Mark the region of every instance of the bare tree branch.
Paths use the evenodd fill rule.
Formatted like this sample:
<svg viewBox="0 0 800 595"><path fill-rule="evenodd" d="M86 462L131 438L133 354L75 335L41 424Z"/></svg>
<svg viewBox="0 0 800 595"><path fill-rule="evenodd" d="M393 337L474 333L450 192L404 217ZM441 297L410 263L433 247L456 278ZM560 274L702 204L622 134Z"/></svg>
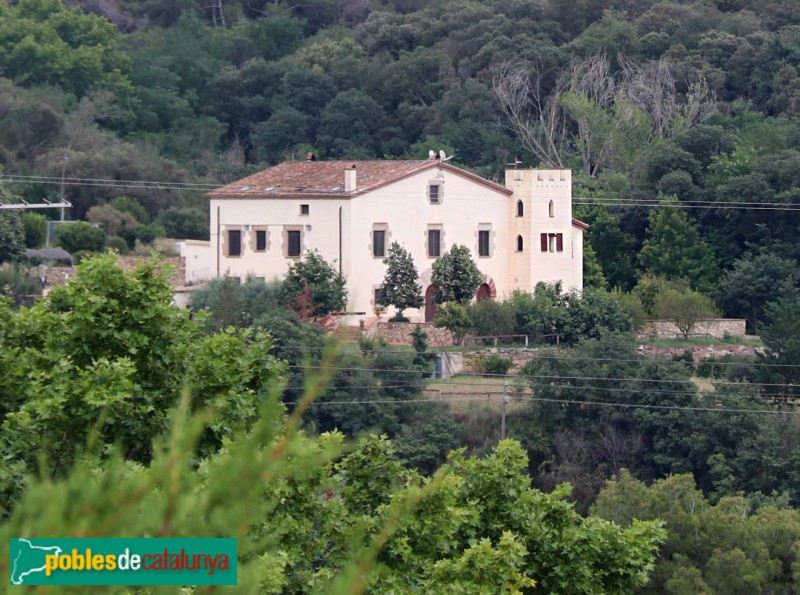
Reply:
<svg viewBox="0 0 800 595"><path fill-rule="evenodd" d="M509 123L508 128L515 132L522 146L543 163L556 168L563 168L562 152L564 139L565 123L558 99L565 89L559 82L551 95L545 96L542 87L542 72L540 67L528 64L505 62L498 70L493 79L493 89L498 102Z"/></svg>

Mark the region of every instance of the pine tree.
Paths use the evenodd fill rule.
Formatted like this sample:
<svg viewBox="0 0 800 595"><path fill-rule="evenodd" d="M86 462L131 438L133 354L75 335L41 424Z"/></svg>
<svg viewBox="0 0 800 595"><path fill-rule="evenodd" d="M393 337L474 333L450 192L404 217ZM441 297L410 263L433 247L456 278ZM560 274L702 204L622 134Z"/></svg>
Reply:
<svg viewBox="0 0 800 595"><path fill-rule="evenodd" d="M694 223L680 207L679 201L673 196L662 200L661 206L650 213L647 236L639 256L640 262L645 272L672 280L687 279L694 290L708 290L712 286L717 275L717 266L711 249L700 237L697 228Z"/></svg>
<svg viewBox="0 0 800 595"><path fill-rule="evenodd" d="M377 301L378 305L393 306L397 309L396 317L400 318L406 308L420 308L424 303L421 287L418 282L418 273L411 256L408 251L397 242L393 242L390 247L387 258L383 261L388 267L382 284L379 290L380 295Z"/></svg>

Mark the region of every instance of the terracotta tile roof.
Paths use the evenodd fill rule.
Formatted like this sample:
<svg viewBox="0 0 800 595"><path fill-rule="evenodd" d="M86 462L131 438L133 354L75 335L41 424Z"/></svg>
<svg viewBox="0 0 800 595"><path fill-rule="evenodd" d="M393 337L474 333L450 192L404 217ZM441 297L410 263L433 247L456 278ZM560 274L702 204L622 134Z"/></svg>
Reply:
<svg viewBox="0 0 800 595"><path fill-rule="evenodd" d="M428 169L441 169L463 177L507 195L513 193L504 187L472 173L435 159L412 161L393 161L389 160L371 161L289 161L262 171L212 191L208 195L211 199L230 198L250 198L254 199L311 197L320 198L345 198L354 197ZM344 190L344 170L352 167L356 168L357 186L355 191L348 192Z"/></svg>

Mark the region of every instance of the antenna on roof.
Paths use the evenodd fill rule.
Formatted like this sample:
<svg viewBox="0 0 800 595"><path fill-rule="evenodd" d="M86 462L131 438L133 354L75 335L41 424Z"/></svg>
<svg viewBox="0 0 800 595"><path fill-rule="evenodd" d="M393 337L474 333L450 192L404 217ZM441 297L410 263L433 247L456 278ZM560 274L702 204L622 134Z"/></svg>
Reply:
<svg viewBox="0 0 800 595"><path fill-rule="evenodd" d="M433 150L429 150L429 159L431 159L431 160L436 158L436 154Z"/></svg>
<svg viewBox="0 0 800 595"><path fill-rule="evenodd" d="M443 162L447 161L453 158L453 156L447 156L444 150L440 150L439 153L439 159Z"/></svg>

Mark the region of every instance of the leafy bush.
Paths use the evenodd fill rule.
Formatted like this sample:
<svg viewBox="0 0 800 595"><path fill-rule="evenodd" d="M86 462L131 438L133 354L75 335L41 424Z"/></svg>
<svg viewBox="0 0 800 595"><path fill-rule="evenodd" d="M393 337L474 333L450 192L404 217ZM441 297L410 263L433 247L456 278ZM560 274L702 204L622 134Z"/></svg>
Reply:
<svg viewBox="0 0 800 595"><path fill-rule="evenodd" d="M110 236L107 241L107 246L108 248L116 251L120 254L126 254L128 251L128 245L125 239L119 236Z"/></svg>
<svg viewBox="0 0 800 595"><path fill-rule="evenodd" d="M106 245L106 235L103 230L88 223L81 221L63 224L59 225L56 230L56 244L68 252L74 255L81 251L99 252L104 250Z"/></svg>
<svg viewBox="0 0 800 595"><path fill-rule="evenodd" d="M482 367L485 374L494 375L506 375L510 369L514 367L514 363L511 359L500 356L496 354L492 354L482 360Z"/></svg>
<svg viewBox="0 0 800 595"><path fill-rule="evenodd" d="M44 245L47 238L48 225L46 217L41 214L28 211L24 211L21 217L25 236L25 244L26 248L37 249Z"/></svg>
<svg viewBox="0 0 800 595"><path fill-rule="evenodd" d="M485 300L471 306L469 312L472 323L473 331L477 336L502 336L515 334L515 314L513 302L500 302L492 300Z"/></svg>

